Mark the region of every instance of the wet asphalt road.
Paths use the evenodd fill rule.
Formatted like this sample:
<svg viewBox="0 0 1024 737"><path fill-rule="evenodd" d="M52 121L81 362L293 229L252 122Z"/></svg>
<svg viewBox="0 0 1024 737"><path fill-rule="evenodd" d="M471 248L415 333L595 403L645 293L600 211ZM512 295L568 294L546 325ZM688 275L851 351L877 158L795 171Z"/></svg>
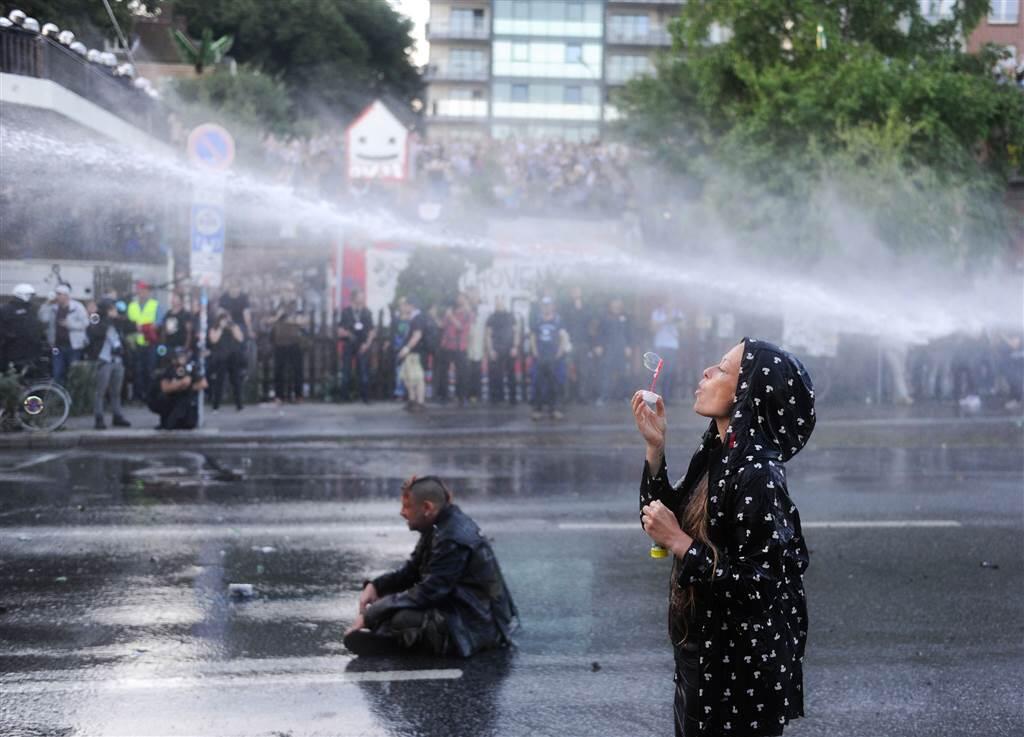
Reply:
<svg viewBox="0 0 1024 737"><path fill-rule="evenodd" d="M7 450L0 458L0 735L309 735L610 736L671 734L672 661L664 626L669 563L651 561L636 522L636 489L642 456L628 434L570 432L472 441L457 439L210 446L201 453L186 448ZM1011 420L972 425L952 419L878 432L875 444L861 431L834 429L790 463L791 486L813 555L806 581L812 625L806 663L807 716L786 730L793 736L1024 735L1021 688L1024 677L1024 457L1021 424ZM353 660L339 644L365 576L400 563L416 541L397 514L397 486L403 476L430 471L449 479L461 505L490 533L524 621L515 650L461 660ZM698 429L676 432L669 465L679 472ZM250 600L232 600L229 583L252 583L257 594Z"/></svg>

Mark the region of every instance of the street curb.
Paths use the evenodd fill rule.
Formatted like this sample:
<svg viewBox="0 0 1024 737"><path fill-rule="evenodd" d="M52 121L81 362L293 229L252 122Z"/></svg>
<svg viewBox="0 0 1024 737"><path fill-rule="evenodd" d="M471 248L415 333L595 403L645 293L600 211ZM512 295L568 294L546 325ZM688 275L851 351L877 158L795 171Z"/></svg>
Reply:
<svg viewBox="0 0 1024 737"><path fill-rule="evenodd" d="M376 430L282 433L243 431L221 431L215 428L188 431L116 430L97 431L87 430L61 431L54 433L19 433L0 437L0 450L61 450L83 448L154 448L245 445L249 446L326 444L337 445L389 441L408 443L412 442L461 441L490 442L538 437L545 443L563 437L570 439L586 435L633 437L635 431L627 423L605 424L558 424L518 427L485 428L477 427L447 428L391 428ZM865 431L874 437L886 432L901 432L909 429L940 425L959 425L977 428L985 426L1000 427L1024 435L1024 417L1001 416L995 417L900 418L853 418L825 420L820 417L815 440L821 442L823 434L833 430ZM675 426L675 432L700 431L704 426L702 422Z"/></svg>

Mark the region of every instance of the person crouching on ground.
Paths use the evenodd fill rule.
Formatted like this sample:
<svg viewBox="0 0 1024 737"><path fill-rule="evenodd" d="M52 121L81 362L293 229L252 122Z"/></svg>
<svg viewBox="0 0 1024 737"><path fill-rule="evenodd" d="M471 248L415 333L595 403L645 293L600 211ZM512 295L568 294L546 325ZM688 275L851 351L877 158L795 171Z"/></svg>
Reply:
<svg viewBox="0 0 1024 737"><path fill-rule="evenodd" d="M198 409L199 393L207 388L207 382L198 365L189 361L189 353L183 348L179 347L174 350L172 360L162 375L158 386L153 389L149 408L160 416L160 423L156 429L174 430L179 429L194 429L198 424Z"/></svg>
<svg viewBox="0 0 1024 737"><path fill-rule="evenodd" d="M451 501L451 493L437 476L413 477L402 485L401 512L410 529L420 533L420 539L408 561L396 570L366 582L360 597L358 616L343 638L346 648L356 655L375 655L409 653L468 656L485 649L507 646L517 623L517 612L491 547L475 522Z"/></svg>

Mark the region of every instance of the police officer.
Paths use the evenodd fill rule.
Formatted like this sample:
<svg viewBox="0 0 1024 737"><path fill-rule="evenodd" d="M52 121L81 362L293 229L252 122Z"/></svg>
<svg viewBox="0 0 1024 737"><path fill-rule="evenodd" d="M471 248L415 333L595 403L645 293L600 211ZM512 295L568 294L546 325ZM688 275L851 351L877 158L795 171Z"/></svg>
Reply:
<svg viewBox="0 0 1024 737"><path fill-rule="evenodd" d="M15 370L20 370L40 356L42 328L30 303L36 291L30 284L22 283L15 286L12 300L0 308L0 372L6 372L12 365Z"/></svg>

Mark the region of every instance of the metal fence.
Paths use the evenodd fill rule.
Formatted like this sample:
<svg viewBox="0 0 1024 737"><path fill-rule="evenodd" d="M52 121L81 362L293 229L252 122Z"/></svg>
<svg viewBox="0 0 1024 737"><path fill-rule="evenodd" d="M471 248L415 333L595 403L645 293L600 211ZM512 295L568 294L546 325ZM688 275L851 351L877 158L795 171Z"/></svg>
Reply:
<svg viewBox="0 0 1024 737"><path fill-rule="evenodd" d="M158 102L134 87L129 77L115 77L107 67L88 61L76 53L47 37L13 28L0 29L0 72L49 80L116 115L155 138L167 140L169 136L167 113Z"/></svg>

